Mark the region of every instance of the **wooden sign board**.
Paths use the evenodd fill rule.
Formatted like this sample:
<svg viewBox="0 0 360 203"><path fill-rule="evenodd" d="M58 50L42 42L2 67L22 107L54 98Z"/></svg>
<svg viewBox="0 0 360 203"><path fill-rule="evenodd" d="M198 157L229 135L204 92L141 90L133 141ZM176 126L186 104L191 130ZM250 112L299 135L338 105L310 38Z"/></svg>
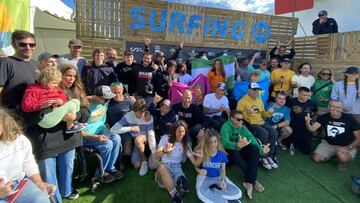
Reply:
<svg viewBox="0 0 360 203"><path fill-rule="evenodd" d="M177 44L181 41L185 43L185 46L256 50L267 50L269 46L273 46L275 42L279 39L285 42L291 38L296 32L298 19L294 18L265 15L231 10L219 9L179 4L170 3L162 1L146 0L94 0L90 1L82 0L77 0L77 37L85 41L85 44L92 43L86 47L96 47L95 42L100 40L102 43L109 39L108 47L112 47L115 40L122 45L122 50L117 50L123 52L126 42L139 42L143 41L143 37L150 37L154 43L162 44Z"/></svg>

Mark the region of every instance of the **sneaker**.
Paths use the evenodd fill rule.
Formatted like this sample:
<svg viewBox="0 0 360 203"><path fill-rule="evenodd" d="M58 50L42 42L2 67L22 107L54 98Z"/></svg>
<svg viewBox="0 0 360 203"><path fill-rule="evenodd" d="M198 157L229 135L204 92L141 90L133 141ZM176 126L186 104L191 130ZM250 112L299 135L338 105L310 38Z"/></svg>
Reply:
<svg viewBox="0 0 360 203"><path fill-rule="evenodd" d="M278 166L280 162L279 161L277 157L275 156L271 158L273 159L271 160L273 160Z"/></svg>
<svg viewBox="0 0 360 203"><path fill-rule="evenodd" d="M352 179L354 183L358 184L359 186L360 184L360 176L351 176Z"/></svg>
<svg viewBox="0 0 360 203"><path fill-rule="evenodd" d="M124 174L119 170L113 169L113 170L108 172L117 180L123 179L124 178Z"/></svg>
<svg viewBox="0 0 360 203"><path fill-rule="evenodd" d="M288 149L287 148L286 145L282 144L281 142L277 142L280 149L284 151Z"/></svg>
<svg viewBox="0 0 360 203"><path fill-rule="evenodd" d="M270 170L271 169L272 169L271 165L266 158L262 158L261 161L262 166L265 168Z"/></svg>
<svg viewBox="0 0 360 203"><path fill-rule="evenodd" d="M115 181L115 177L109 173L107 172L105 172L102 178L103 183L110 183L114 181Z"/></svg>
<svg viewBox="0 0 360 203"><path fill-rule="evenodd" d="M185 195L189 192L189 189L187 181L185 177L184 176L180 176L177 180L176 182L177 188L178 193L177 193L179 197L181 200L184 199Z"/></svg>
<svg viewBox="0 0 360 203"><path fill-rule="evenodd" d="M271 157L268 157L266 158L269 163L270 164L272 168L278 168L278 164L276 163L275 162Z"/></svg>
<svg viewBox="0 0 360 203"><path fill-rule="evenodd" d="M238 199L234 200L228 200L228 203L240 203L242 202Z"/></svg>
<svg viewBox="0 0 360 203"><path fill-rule="evenodd" d="M292 142L290 145L289 151L290 149L290 155L293 155L291 156L295 155L295 148Z"/></svg>
<svg viewBox="0 0 360 203"><path fill-rule="evenodd" d="M172 201L170 202L175 203L182 203L182 199L178 196L178 193L174 193L176 194L172 197Z"/></svg>
<svg viewBox="0 0 360 203"><path fill-rule="evenodd" d="M148 170L148 162L147 161L143 161L141 165L141 167L139 171L139 175L142 176L146 175L146 174Z"/></svg>
<svg viewBox="0 0 360 203"><path fill-rule="evenodd" d="M66 197L63 198L70 200L75 200L79 198L79 194L78 190L74 189L73 189L70 195Z"/></svg>
<svg viewBox="0 0 360 203"><path fill-rule="evenodd" d="M75 124L72 128L69 129L66 129L65 133L67 133L67 134L79 132L87 126L87 124L85 123L79 123Z"/></svg>

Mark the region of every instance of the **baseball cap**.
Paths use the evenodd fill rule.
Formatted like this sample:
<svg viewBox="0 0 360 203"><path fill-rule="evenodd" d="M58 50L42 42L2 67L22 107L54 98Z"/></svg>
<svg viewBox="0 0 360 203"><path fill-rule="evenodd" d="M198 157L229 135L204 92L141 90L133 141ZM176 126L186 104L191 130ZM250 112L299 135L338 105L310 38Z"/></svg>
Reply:
<svg viewBox="0 0 360 203"><path fill-rule="evenodd" d="M78 46L82 47L83 46L83 42L81 40L77 39L71 39L68 44L70 46Z"/></svg>
<svg viewBox="0 0 360 203"><path fill-rule="evenodd" d="M345 73L350 73L350 74L354 73L359 74L359 68L357 67L349 67L345 69L344 72Z"/></svg>
<svg viewBox="0 0 360 203"><path fill-rule="evenodd" d="M166 106L171 107L171 103L170 100L166 99L162 101L164 102L161 103L161 105L168 105Z"/></svg>
<svg viewBox="0 0 360 203"><path fill-rule="evenodd" d="M156 52L155 56L158 57L160 57L165 56L164 52L160 51Z"/></svg>
<svg viewBox="0 0 360 203"><path fill-rule="evenodd" d="M217 83L217 89L225 90L226 88L226 87L225 83L221 82Z"/></svg>
<svg viewBox="0 0 360 203"><path fill-rule="evenodd" d="M50 53L48 52L45 52L41 53L38 57L38 61L46 60L50 58L59 58L59 55Z"/></svg>
<svg viewBox="0 0 360 203"><path fill-rule="evenodd" d="M111 99L115 97L116 95L113 93L112 92L109 86L105 86L101 85L103 86L99 86L94 89L94 93L95 95L100 97L104 99Z"/></svg>
<svg viewBox="0 0 360 203"><path fill-rule="evenodd" d="M323 10L321 10L320 12L319 10L318 16L322 16L327 15L327 11Z"/></svg>
<svg viewBox="0 0 360 203"><path fill-rule="evenodd" d="M258 83L253 82L249 84L248 87L250 89L257 89L261 90L261 89Z"/></svg>

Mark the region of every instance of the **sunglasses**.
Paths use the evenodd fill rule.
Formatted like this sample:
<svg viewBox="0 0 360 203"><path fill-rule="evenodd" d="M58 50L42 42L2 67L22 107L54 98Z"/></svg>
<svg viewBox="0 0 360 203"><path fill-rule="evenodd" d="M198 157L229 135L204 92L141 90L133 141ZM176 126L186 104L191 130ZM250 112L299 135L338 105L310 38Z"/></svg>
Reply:
<svg viewBox="0 0 360 203"><path fill-rule="evenodd" d="M331 76L333 74L329 73L321 73L321 75L326 76Z"/></svg>
<svg viewBox="0 0 360 203"><path fill-rule="evenodd" d="M324 14L319 14L318 17L325 16Z"/></svg>
<svg viewBox="0 0 360 203"><path fill-rule="evenodd" d="M20 47L24 48L28 46L31 48L35 48L36 47L36 43L29 43L19 42L16 44Z"/></svg>
<svg viewBox="0 0 360 203"><path fill-rule="evenodd" d="M240 122L241 121L243 121L243 118L239 118L233 117L234 119Z"/></svg>

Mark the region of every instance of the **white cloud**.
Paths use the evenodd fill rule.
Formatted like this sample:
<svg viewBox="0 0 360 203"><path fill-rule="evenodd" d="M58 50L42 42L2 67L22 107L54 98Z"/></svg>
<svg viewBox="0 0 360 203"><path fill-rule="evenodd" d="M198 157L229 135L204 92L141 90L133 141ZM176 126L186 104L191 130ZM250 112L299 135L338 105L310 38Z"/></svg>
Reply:
<svg viewBox="0 0 360 203"><path fill-rule="evenodd" d="M258 13L262 13L267 11L273 9L274 0L165 0L165 1L177 3L196 5L202 6L206 6L220 8L237 10L242 11L254 12Z"/></svg>

